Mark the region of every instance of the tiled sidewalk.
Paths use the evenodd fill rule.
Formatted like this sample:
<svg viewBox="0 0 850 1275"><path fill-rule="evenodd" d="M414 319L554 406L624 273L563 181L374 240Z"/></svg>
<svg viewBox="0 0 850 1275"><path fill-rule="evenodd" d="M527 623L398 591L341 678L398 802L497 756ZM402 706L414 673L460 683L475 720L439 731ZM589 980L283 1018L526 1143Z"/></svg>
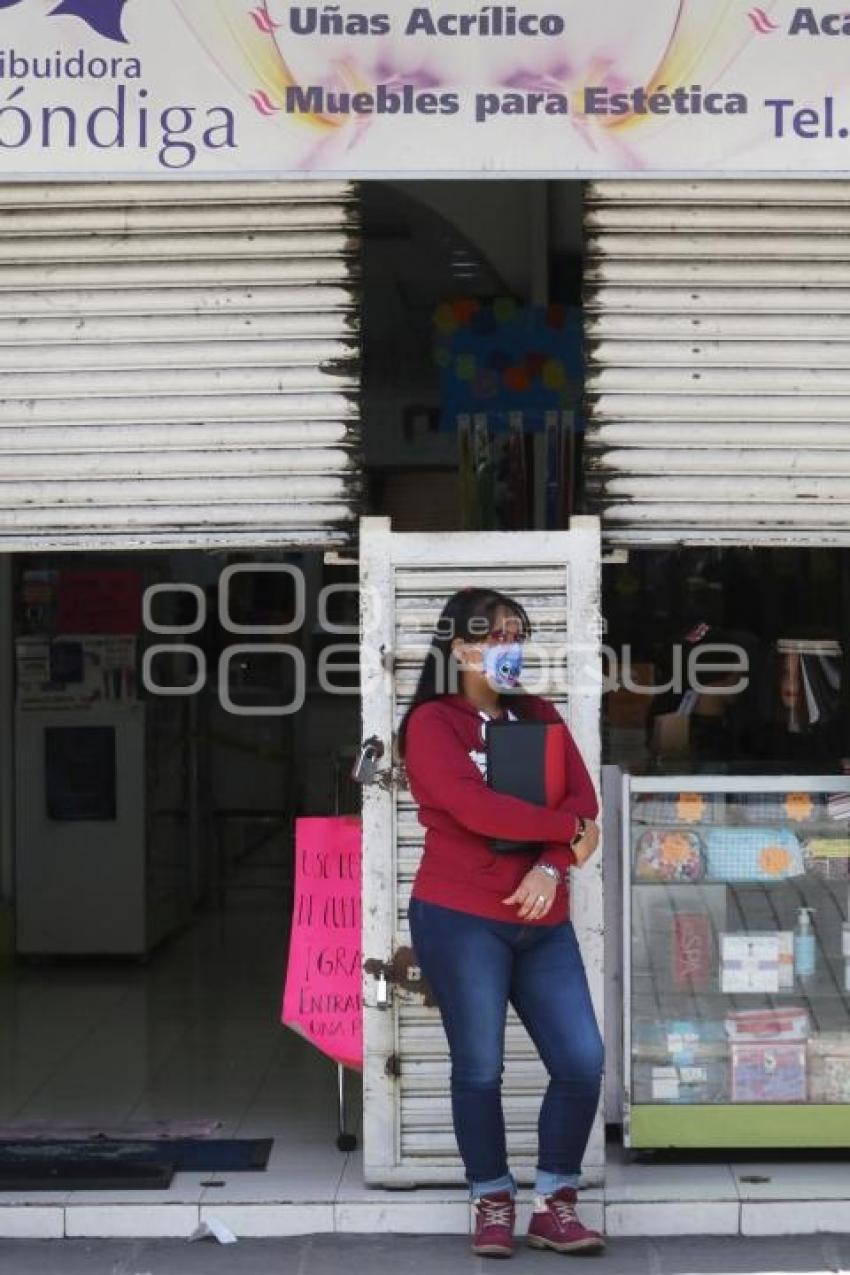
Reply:
<svg viewBox="0 0 850 1275"><path fill-rule="evenodd" d="M399 1191L377 1190L363 1186L360 1153L343 1156L333 1146L332 1130L326 1128L327 1146L318 1145L314 1136L294 1147L291 1133L277 1144L267 1173L234 1175L222 1188L203 1186L203 1175L178 1175L170 1192L9 1196L0 1200L0 1237L55 1239L66 1237L115 1238L188 1238L200 1221L215 1216L241 1237L279 1237L328 1233L462 1234L468 1230L469 1216L465 1190L444 1187ZM775 1236L824 1232L850 1234L850 1170L841 1163L625 1164L615 1158L609 1163L606 1188L583 1191L582 1216L592 1226L603 1226L610 1236ZM522 1192L518 1226L525 1227L530 1204L527 1191Z"/></svg>

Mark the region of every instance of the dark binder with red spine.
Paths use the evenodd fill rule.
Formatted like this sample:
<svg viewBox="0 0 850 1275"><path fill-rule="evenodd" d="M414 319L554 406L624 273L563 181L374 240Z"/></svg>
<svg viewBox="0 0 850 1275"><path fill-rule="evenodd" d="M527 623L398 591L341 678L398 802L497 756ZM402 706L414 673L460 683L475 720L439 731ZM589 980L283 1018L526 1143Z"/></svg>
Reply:
<svg viewBox="0 0 850 1275"><path fill-rule="evenodd" d="M485 732L486 774L488 785L494 790L544 807L555 808L566 799L566 730L563 723L528 721L488 721ZM540 842L493 839L490 847L497 853L541 853L544 846Z"/></svg>

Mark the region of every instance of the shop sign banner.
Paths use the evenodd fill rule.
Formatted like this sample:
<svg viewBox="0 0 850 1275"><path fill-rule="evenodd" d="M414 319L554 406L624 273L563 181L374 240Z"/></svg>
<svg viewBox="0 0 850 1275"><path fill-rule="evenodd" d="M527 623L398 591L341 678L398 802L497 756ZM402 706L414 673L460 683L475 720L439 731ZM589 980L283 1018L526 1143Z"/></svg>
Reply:
<svg viewBox="0 0 850 1275"><path fill-rule="evenodd" d="M118 178L448 175L519 176L845 174L850 152L850 15L825 3L803 7L785 0L516 0L515 4L465 0L337 0L321 3L263 0L0 0L0 176L1 180Z"/></svg>
<svg viewBox="0 0 850 1275"><path fill-rule="evenodd" d="M298 818L295 831L295 896L281 1020L337 1062L360 1070L363 1060L361 918L361 822L356 816Z"/></svg>

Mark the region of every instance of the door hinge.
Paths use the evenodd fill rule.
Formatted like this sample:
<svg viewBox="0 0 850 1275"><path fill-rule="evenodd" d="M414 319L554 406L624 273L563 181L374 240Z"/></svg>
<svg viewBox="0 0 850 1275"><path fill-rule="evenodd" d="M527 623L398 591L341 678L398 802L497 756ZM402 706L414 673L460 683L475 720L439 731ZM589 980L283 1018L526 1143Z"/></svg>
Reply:
<svg viewBox="0 0 850 1275"><path fill-rule="evenodd" d="M392 1053L387 1058L385 1066L385 1074L389 1077L401 1077L401 1060L398 1054Z"/></svg>
<svg viewBox="0 0 850 1275"><path fill-rule="evenodd" d="M393 764L377 772L374 782L388 792L397 789L407 789L409 786L406 771L402 763L393 763Z"/></svg>

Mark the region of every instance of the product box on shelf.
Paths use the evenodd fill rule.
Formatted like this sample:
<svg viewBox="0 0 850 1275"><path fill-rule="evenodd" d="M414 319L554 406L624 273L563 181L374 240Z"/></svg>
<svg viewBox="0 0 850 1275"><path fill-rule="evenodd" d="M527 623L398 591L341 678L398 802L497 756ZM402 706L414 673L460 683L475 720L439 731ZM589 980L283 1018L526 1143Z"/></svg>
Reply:
<svg viewBox="0 0 850 1275"><path fill-rule="evenodd" d="M815 824L825 816L826 806L823 794L789 790L784 792L766 793L735 793L731 803L736 821L746 824L781 825L786 823L802 829Z"/></svg>
<svg viewBox="0 0 850 1275"><path fill-rule="evenodd" d="M663 997L672 994L715 990L718 984L718 936L727 926L726 886L696 882L683 889L680 885L642 882L633 902L633 959L640 972L640 979L653 987L656 995Z"/></svg>
<svg viewBox="0 0 850 1275"><path fill-rule="evenodd" d="M657 825L661 826L707 824L722 822L724 815L725 806L721 797L717 795L686 791L666 794L639 794L634 797L633 820L636 827L642 825Z"/></svg>
<svg viewBox="0 0 850 1275"><path fill-rule="evenodd" d="M708 879L731 881L774 882L802 875L805 870L802 844L795 832L786 827L726 826L710 828L705 837L705 853Z"/></svg>
<svg viewBox="0 0 850 1275"><path fill-rule="evenodd" d="M779 968L780 990L793 990L795 979L794 952L794 931L776 931L779 947Z"/></svg>
<svg viewBox="0 0 850 1275"><path fill-rule="evenodd" d="M779 1102L804 1102L807 1095L806 1044L801 1041L770 1040L758 1043L733 1039L731 1046L732 1101L742 1103Z"/></svg>
<svg viewBox="0 0 850 1275"><path fill-rule="evenodd" d="M846 881L850 876L850 839L845 837L837 838L811 838L804 843L804 859L807 870L826 880Z"/></svg>
<svg viewBox="0 0 850 1275"><path fill-rule="evenodd" d="M781 991L793 990L795 978L794 955L794 932L790 930L777 930L765 931L749 930L744 934L724 934L721 938L723 956L721 967L721 990L727 993ZM742 962L741 955L741 946L732 940L723 945L723 939L735 940L739 938L748 940ZM776 953L774 969L774 947ZM752 967L753 960L758 968Z"/></svg>
<svg viewBox="0 0 850 1275"><path fill-rule="evenodd" d="M682 1066L654 1064L649 1068L648 1085L643 1076L637 1076L636 1093L640 1100L656 1103L705 1104L725 1101L727 1096L726 1065L716 1061Z"/></svg>
<svg viewBox="0 0 850 1275"><path fill-rule="evenodd" d="M728 1044L722 1022L691 1020L666 1020L661 1022L642 1022L637 1027L634 1051L635 1066L634 1091L636 1100L657 1103L710 1103L728 1100Z"/></svg>
<svg viewBox="0 0 850 1275"><path fill-rule="evenodd" d="M700 837L692 829L648 828L639 835L635 853L635 875L640 881L657 882L698 882L705 876L705 861Z"/></svg>
<svg viewBox="0 0 850 1275"><path fill-rule="evenodd" d="M778 993L781 985L780 962L780 943L778 932L753 934L727 932L720 935L721 971L721 991L726 994L747 993Z"/></svg>
<svg viewBox="0 0 850 1275"><path fill-rule="evenodd" d="M830 819L841 822L850 819L850 792L844 791L832 793L827 795L827 811Z"/></svg>
<svg viewBox="0 0 850 1275"><path fill-rule="evenodd" d="M811 1038L808 1042L809 1097L812 1103L833 1103L850 1104L850 1033L827 1032Z"/></svg>
<svg viewBox="0 0 850 1275"><path fill-rule="evenodd" d="M810 1018L807 1010L801 1006L789 1006L776 1009L762 1009L731 1011L725 1017L725 1032L730 1039L746 1042L769 1040L783 1040L798 1041L807 1039L810 1032Z"/></svg>
<svg viewBox="0 0 850 1275"><path fill-rule="evenodd" d="M714 961L714 943L710 916L704 911L679 911L672 917L671 940L671 966L673 982L677 988L694 991L707 989L712 984Z"/></svg>

